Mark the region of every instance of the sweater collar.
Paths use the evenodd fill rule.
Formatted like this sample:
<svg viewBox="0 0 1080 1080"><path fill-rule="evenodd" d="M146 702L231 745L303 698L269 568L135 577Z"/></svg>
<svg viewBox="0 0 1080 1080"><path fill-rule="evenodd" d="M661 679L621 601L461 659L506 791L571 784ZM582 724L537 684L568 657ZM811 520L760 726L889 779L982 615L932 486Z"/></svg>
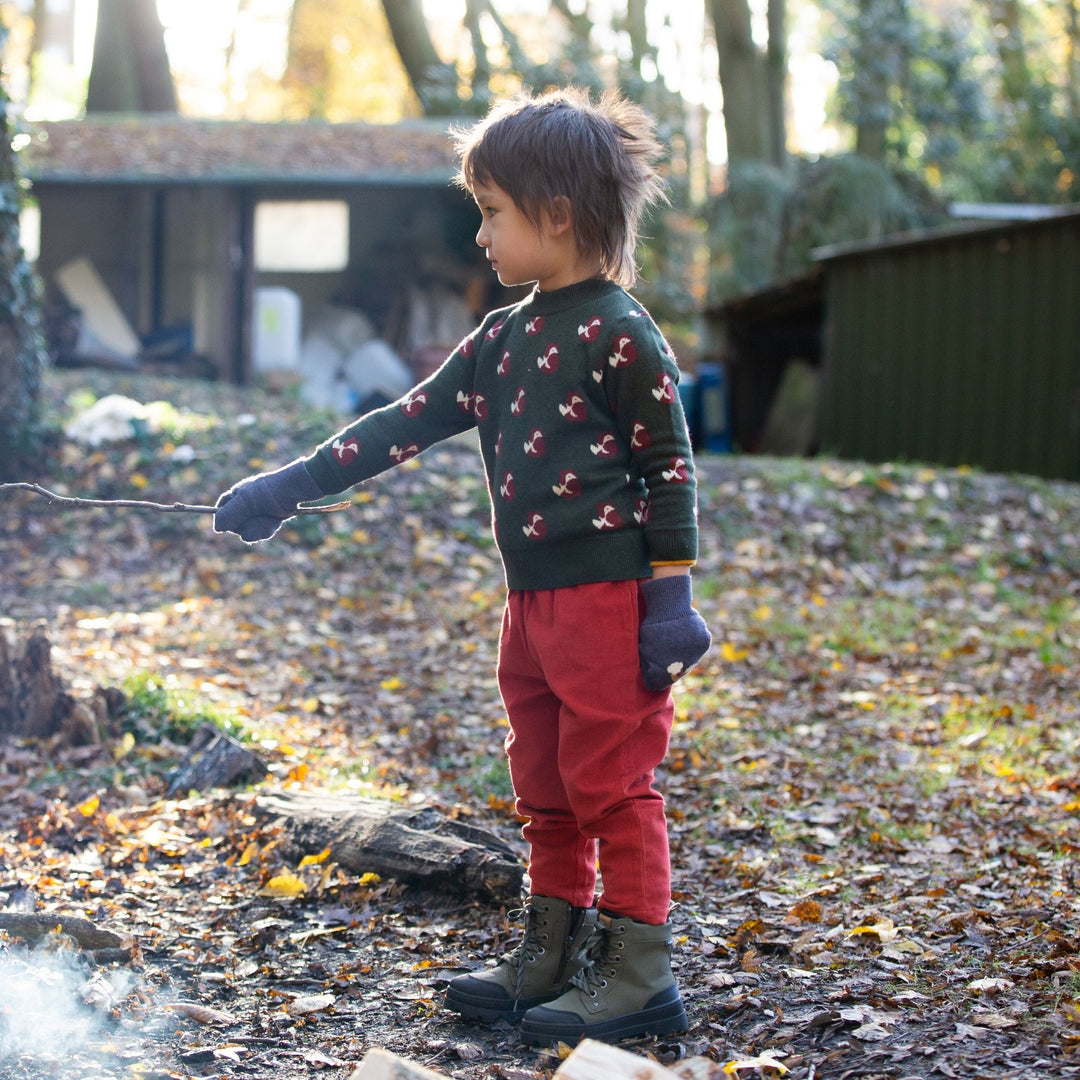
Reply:
<svg viewBox="0 0 1080 1080"><path fill-rule="evenodd" d="M523 309L535 314L551 314L572 309L583 304L592 302L619 290L619 286L613 282L600 278L590 278L550 292L541 292L537 286L522 305Z"/></svg>

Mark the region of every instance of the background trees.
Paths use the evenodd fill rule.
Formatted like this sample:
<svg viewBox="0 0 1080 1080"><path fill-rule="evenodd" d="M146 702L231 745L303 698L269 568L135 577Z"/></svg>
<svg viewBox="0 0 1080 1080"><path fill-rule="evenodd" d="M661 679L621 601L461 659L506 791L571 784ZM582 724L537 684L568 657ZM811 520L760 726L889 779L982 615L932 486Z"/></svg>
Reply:
<svg viewBox="0 0 1080 1080"><path fill-rule="evenodd" d="M879 236L900 228L938 221L951 200L1066 202L1080 200L1080 0L711 0L460 0L459 4L398 0L226 0L206 5L203 0L100 0L93 70L79 108L198 112L214 101L222 115L257 119L396 120L408 116L455 117L481 114L493 99L525 85L539 88L570 81L593 86L618 85L656 113L672 150L670 173L673 211L655 224L646 257L673 313L800 270L817 244ZM35 54L35 94L56 88L56 80L38 78L56 20L45 0L7 0L0 5L19 21L18 48ZM802 100L828 82L827 114L818 120L832 134L829 153L807 137ZM179 56L183 22L211 18L220 42L208 32L194 55ZM792 81L792 61L816 55L818 86Z"/></svg>
<svg viewBox="0 0 1080 1080"><path fill-rule="evenodd" d="M28 448L34 433L40 384L45 362L45 355L40 330L37 284L24 257L19 236L19 190L12 147L13 135L6 89L0 81L0 481L13 478L17 460ZM6 41L8 31L0 21L0 50Z"/></svg>

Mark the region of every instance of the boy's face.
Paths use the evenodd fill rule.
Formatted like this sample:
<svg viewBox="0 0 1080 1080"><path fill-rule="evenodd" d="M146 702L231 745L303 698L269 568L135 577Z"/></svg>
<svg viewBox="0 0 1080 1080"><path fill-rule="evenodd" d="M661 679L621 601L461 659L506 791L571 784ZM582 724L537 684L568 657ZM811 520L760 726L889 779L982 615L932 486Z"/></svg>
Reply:
<svg viewBox="0 0 1080 1080"><path fill-rule="evenodd" d="M543 213L539 229L529 221L511 197L497 185L489 181L474 188L472 194L482 214L482 222L475 239L484 250L502 285L509 286L538 282L542 291L549 291L574 282L577 262L572 230L554 223L549 214Z"/></svg>

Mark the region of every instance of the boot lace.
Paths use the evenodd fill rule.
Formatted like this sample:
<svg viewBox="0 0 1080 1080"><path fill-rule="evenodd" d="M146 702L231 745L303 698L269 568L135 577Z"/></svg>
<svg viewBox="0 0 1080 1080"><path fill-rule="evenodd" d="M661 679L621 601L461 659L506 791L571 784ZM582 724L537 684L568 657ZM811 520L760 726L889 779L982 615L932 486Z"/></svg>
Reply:
<svg viewBox="0 0 1080 1080"><path fill-rule="evenodd" d="M622 938L622 928L597 925L591 932L584 949L585 965L571 977L571 984L579 988L590 998L594 998L617 978L619 966L622 962L625 943Z"/></svg>
<svg viewBox="0 0 1080 1080"><path fill-rule="evenodd" d="M527 965L534 962L547 951L546 944L549 938L545 922L533 906L529 905L524 908L508 913L513 920L524 916L524 931L522 939L516 947L501 957L501 961L514 969L515 996L519 998L522 994Z"/></svg>

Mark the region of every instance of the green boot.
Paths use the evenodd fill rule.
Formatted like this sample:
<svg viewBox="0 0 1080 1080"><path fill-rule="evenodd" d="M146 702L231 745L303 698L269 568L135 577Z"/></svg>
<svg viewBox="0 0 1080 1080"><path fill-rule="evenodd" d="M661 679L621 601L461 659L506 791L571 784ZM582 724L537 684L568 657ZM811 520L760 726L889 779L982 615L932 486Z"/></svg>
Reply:
<svg viewBox="0 0 1080 1080"><path fill-rule="evenodd" d="M514 1019L532 1007L558 997L584 964L583 952L596 919L596 909L573 907L563 900L532 895L525 902L525 924L523 941L492 969L458 976L451 980L446 993L445 1006L465 1016L485 1020Z"/></svg>
<svg viewBox="0 0 1080 1080"><path fill-rule="evenodd" d="M600 914L586 955L592 964L581 969L565 993L550 1002L530 1009L521 1020L520 1035L527 1044L548 1045L562 1041L572 1045L581 1037L613 1042L635 1035L662 1035L687 1031L688 1021L670 964L672 944L670 924L652 925Z"/></svg>

